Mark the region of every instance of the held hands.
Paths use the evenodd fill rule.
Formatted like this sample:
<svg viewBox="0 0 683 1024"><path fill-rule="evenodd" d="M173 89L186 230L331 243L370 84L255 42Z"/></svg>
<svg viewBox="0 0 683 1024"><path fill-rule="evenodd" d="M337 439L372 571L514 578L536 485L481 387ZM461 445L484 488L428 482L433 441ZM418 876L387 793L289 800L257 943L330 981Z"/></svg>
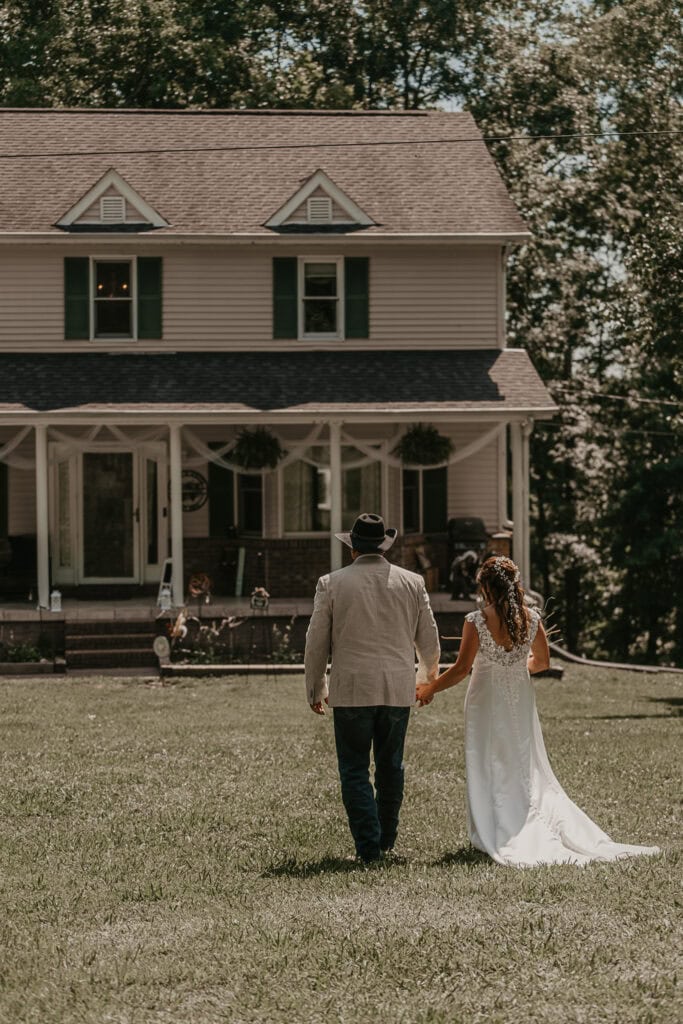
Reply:
<svg viewBox="0 0 683 1024"><path fill-rule="evenodd" d="M431 680L430 682L418 684L416 688L416 699L420 707L428 705L433 700L435 693L435 680Z"/></svg>

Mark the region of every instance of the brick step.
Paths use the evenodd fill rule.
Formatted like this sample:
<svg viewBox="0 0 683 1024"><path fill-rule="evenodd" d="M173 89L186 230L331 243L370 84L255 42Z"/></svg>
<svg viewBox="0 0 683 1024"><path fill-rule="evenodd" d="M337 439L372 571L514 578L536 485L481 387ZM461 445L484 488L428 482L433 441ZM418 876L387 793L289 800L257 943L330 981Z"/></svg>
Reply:
<svg viewBox="0 0 683 1024"><path fill-rule="evenodd" d="M159 631L164 631L165 623L160 621L157 629L157 623L149 620L102 619L100 620L77 620L67 621L65 627L66 636L76 635L81 636L91 634L107 636L130 635L136 633L154 635Z"/></svg>
<svg viewBox="0 0 683 1024"><path fill-rule="evenodd" d="M158 667L158 660L151 650L147 651L135 649L107 649L76 651L67 649L66 654L67 669L74 668L83 668L90 669L105 668L144 667L154 668Z"/></svg>
<svg viewBox="0 0 683 1024"><path fill-rule="evenodd" d="M71 651L77 651L111 649L134 649L151 650L156 633L139 633L110 635L102 633L98 634L93 633L84 635L76 634L66 634L66 648Z"/></svg>

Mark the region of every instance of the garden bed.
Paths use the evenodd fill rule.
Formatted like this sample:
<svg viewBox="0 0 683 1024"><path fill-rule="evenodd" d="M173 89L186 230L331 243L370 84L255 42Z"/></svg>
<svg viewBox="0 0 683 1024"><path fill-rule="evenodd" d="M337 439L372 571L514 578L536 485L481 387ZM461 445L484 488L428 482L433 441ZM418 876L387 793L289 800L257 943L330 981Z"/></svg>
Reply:
<svg viewBox="0 0 683 1024"><path fill-rule="evenodd" d="M58 658L51 660L32 661L22 662L0 662L0 676L4 677L23 676L33 676L46 675L58 673L64 673L66 668L64 659Z"/></svg>

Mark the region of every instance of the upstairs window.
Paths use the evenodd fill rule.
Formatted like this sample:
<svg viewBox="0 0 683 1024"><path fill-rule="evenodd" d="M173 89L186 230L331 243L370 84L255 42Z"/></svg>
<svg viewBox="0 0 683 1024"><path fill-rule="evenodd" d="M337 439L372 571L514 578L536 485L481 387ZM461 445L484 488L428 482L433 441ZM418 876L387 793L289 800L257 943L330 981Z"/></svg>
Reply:
<svg viewBox="0 0 683 1024"><path fill-rule="evenodd" d="M343 292L343 265L340 259L322 261L301 259L299 269L301 286L300 290L301 300L299 315L300 319L300 336L304 338L343 338L343 312L340 296Z"/></svg>
<svg viewBox="0 0 683 1024"><path fill-rule="evenodd" d="M102 261L96 260L94 264L93 282L94 286L94 301L93 332L95 337L117 337L130 338L134 335L131 261Z"/></svg>
<svg viewBox="0 0 683 1024"><path fill-rule="evenodd" d="M274 339L323 340L369 338L369 261L367 257L274 257L273 262L273 335Z"/></svg>
<svg viewBox="0 0 683 1024"><path fill-rule="evenodd" d="M158 257L138 257L107 259L85 257L64 258L64 336L66 340L109 339L162 339L162 260Z"/></svg>

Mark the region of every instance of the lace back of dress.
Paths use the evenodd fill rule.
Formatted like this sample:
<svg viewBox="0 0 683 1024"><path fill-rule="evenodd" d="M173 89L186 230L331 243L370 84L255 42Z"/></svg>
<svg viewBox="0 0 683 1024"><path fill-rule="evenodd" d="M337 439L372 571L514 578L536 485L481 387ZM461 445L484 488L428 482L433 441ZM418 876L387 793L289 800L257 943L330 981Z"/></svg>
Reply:
<svg viewBox="0 0 683 1024"><path fill-rule="evenodd" d="M508 650L496 642L490 632L483 613L478 610L467 614L466 619L474 624L478 632L481 656L487 661L504 666L509 666L522 662L526 663L530 648L536 634L540 617L537 612L532 610L528 641L515 646Z"/></svg>

